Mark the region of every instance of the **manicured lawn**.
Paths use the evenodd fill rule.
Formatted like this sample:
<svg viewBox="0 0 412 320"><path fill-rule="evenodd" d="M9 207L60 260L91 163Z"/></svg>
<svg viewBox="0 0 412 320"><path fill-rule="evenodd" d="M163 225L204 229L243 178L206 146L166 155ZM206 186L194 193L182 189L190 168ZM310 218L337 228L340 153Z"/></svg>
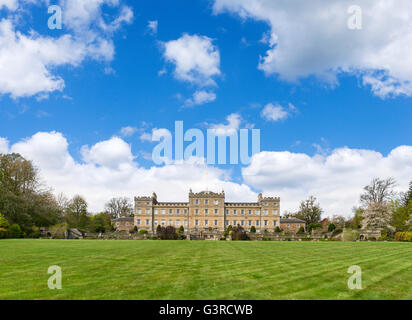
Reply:
<svg viewBox="0 0 412 320"><path fill-rule="evenodd" d="M412 243L379 243L303 242L267 242L149 241L31 240L0 240L0 299L412 299ZM350 276L346 270L353 265L360 265L363 273L363 290L352 291L347 288L347 281ZM50 290L47 285L48 275L47 270L52 265L61 266L63 274L63 290Z"/></svg>

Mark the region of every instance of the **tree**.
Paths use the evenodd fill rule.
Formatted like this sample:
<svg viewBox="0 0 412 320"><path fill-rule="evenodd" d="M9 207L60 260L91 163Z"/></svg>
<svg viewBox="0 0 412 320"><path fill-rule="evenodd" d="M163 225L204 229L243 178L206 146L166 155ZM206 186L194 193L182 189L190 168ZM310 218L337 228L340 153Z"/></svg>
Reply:
<svg viewBox="0 0 412 320"><path fill-rule="evenodd" d="M252 226L250 229L250 233L256 233L256 229L255 226Z"/></svg>
<svg viewBox="0 0 412 320"><path fill-rule="evenodd" d="M9 230L10 238L15 239L21 238L22 236L22 232L20 226L16 224L12 224L14 225L11 225Z"/></svg>
<svg viewBox="0 0 412 320"><path fill-rule="evenodd" d="M323 211L318 203L316 203L316 198L312 196L307 200L303 201L302 201L300 205L300 208L296 216L298 218L305 221L307 225L311 224L318 223L321 221L321 216L323 212Z"/></svg>
<svg viewBox="0 0 412 320"><path fill-rule="evenodd" d="M408 231L409 227L410 227L408 222L412 217L412 201L409 202L407 206L402 206L402 204L397 201L395 201L391 203L391 205L392 215L390 223L392 227L394 227L396 232L401 232Z"/></svg>
<svg viewBox="0 0 412 320"><path fill-rule="evenodd" d="M300 227L297 233L298 234L304 234L305 232L305 230L303 226L301 227Z"/></svg>
<svg viewBox="0 0 412 320"><path fill-rule="evenodd" d="M95 215L91 217L91 230L94 232L99 233L103 233L108 232L112 230L111 218L109 214L108 214L104 212Z"/></svg>
<svg viewBox="0 0 412 320"><path fill-rule="evenodd" d="M0 213L0 239L5 238L7 238L9 234L9 227L10 227L9 223L5 217Z"/></svg>
<svg viewBox="0 0 412 320"><path fill-rule="evenodd" d="M362 228L362 224L364 209L362 208L356 208L356 206L353 210L355 214L353 219L352 222L352 228L354 229L358 229Z"/></svg>
<svg viewBox="0 0 412 320"><path fill-rule="evenodd" d="M330 224L329 224L328 228L328 232L332 232L336 229L336 225L332 223Z"/></svg>
<svg viewBox="0 0 412 320"><path fill-rule="evenodd" d="M376 229L389 228L391 221L391 209L389 203L379 203L373 202L369 204L368 208L364 210L363 215L364 220L363 223L363 228Z"/></svg>
<svg viewBox="0 0 412 320"><path fill-rule="evenodd" d="M365 192L361 195L360 199L362 204L365 208L369 206L370 203L381 204L389 201L393 199L396 194L393 190L397 182L392 178L387 178L386 181L375 177L369 185L364 187Z"/></svg>
<svg viewBox="0 0 412 320"><path fill-rule="evenodd" d="M85 199L78 195L72 198L66 210L65 218L70 228L76 228L82 231L87 231L90 226L90 217L87 210L88 205Z"/></svg>
<svg viewBox="0 0 412 320"><path fill-rule="evenodd" d="M404 194L402 203L404 207L407 207L412 200L412 181L410 181L409 187L408 191Z"/></svg>
<svg viewBox="0 0 412 320"><path fill-rule="evenodd" d="M127 198L112 198L105 206L105 211L114 219L122 217L128 217L132 215L133 213L133 207L129 199Z"/></svg>
<svg viewBox="0 0 412 320"><path fill-rule="evenodd" d="M342 228L345 226L345 218L342 216L338 215L334 215L332 218L331 222L337 227Z"/></svg>

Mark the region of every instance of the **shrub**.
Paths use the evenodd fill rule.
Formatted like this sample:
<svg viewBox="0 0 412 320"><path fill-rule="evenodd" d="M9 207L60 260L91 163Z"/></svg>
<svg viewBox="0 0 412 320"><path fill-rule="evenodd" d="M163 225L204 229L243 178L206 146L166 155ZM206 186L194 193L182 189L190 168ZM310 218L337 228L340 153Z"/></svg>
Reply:
<svg viewBox="0 0 412 320"><path fill-rule="evenodd" d="M139 234L142 235L144 235L148 233L148 231L144 229L140 229L142 230L139 230Z"/></svg>
<svg viewBox="0 0 412 320"><path fill-rule="evenodd" d="M308 225L308 232L312 232L312 230L321 229L322 229L322 225L319 223L312 223Z"/></svg>
<svg viewBox="0 0 412 320"><path fill-rule="evenodd" d="M232 229L231 234L232 240L236 241L243 240L250 240L246 232L241 226L238 226Z"/></svg>
<svg viewBox="0 0 412 320"><path fill-rule="evenodd" d="M255 226L252 226L250 229L250 233L256 233L256 229Z"/></svg>
<svg viewBox="0 0 412 320"><path fill-rule="evenodd" d="M175 228L172 226L167 226L166 228L164 227L160 227L160 229L157 233L157 236L162 240L176 240L178 239L178 235Z"/></svg>
<svg viewBox="0 0 412 320"><path fill-rule="evenodd" d="M52 238L57 239L65 239L67 235L68 229L68 224L66 223L63 223L55 225L51 227L50 227L49 231Z"/></svg>
<svg viewBox="0 0 412 320"><path fill-rule="evenodd" d="M282 231L278 225L275 229L275 233L281 233Z"/></svg>
<svg viewBox="0 0 412 320"><path fill-rule="evenodd" d="M9 235L9 227L10 227L8 222L6 218L0 213L0 239L4 238L3 239L8 237Z"/></svg>
<svg viewBox="0 0 412 320"><path fill-rule="evenodd" d="M377 241L376 237L371 237L367 240L373 241Z"/></svg>
<svg viewBox="0 0 412 320"><path fill-rule="evenodd" d="M14 239L21 238L22 236L22 232L20 226L18 224L14 224L10 226L9 231L9 237Z"/></svg>
<svg viewBox="0 0 412 320"><path fill-rule="evenodd" d="M342 233L344 231L340 228L335 229L332 233L332 237L336 236Z"/></svg>
<svg viewBox="0 0 412 320"><path fill-rule="evenodd" d="M335 230L336 229L336 225L332 223L333 224L329 224L328 228L328 232L331 232Z"/></svg>
<svg viewBox="0 0 412 320"><path fill-rule="evenodd" d="M397 232L395 236L395 241L412 242L412 232Z"/></svg>
<svg viewBox="0 0 412 320"><path fill-rule="evenodd" d="M305 232L305 231L304 227L300 227L300 228L297 233L300 234L304 234Z"/></svg>

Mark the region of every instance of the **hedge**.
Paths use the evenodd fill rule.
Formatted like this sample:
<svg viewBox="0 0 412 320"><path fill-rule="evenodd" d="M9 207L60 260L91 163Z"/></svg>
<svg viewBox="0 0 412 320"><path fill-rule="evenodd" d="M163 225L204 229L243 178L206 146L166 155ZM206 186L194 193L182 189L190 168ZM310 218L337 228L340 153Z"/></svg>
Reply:
<svg viewBox="0 0 412 320"><path fill-rule="evenodd" d="M395 240L398 241L412 242L412 232L397 232L395 236Z"/></svg>

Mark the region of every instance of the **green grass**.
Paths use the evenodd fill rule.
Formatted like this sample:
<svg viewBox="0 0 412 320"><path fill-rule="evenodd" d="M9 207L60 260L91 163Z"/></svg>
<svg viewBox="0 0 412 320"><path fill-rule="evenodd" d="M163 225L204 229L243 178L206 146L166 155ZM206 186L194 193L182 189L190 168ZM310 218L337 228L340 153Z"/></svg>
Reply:
<svg viewBox="0 0 412 320"><path fill-rule="evenodd" d="M24 240L0 240L0 299L412 299L412 243L394 243L288 242L266 242L154 241ZM363 290L352 291L347 288L347 281L350 276L346 270L353 265L360 265L363 273ZM61 266L63 274L63 290L49 290L47 284L48 276L47 269L52 265Z"/></svg>

